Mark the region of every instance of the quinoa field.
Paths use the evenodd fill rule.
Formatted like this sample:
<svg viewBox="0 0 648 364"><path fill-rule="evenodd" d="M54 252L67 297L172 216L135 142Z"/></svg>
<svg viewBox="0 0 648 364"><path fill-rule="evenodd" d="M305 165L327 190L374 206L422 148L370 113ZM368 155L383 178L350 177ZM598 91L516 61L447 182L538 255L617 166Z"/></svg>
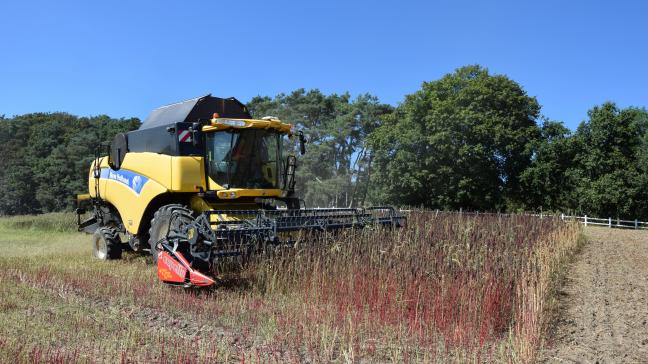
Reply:
<svg viewBox="0 0 648 364"><path fill-rule="evenodd" d="M222 277L216 289L192 290L166 286L157 281L156 270L148 256L128 253L119 261L101 261L91 258L90 236L75 232L72 215L62 214L0 218L0 362L87 362L110 363L149 362L176 363L228 362L237 363L278 363L487 362L527 363L536 361L546 344L553 315L558 306L556 295L569 262L582 244L582 229L579 225L548 217L453 214L417 211L409 213L407 227L393 231L372 229L304 238L292 248L276 250L255 257L237 273Z"/></svg>

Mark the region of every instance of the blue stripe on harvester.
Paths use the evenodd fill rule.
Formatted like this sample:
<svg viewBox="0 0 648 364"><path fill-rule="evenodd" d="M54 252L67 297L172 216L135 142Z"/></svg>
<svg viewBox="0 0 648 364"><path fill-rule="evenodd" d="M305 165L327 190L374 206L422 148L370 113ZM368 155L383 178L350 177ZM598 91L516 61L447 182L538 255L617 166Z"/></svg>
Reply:
<svg viewBox="0 0 648 364"><path fill-rule="evenodd" d="M147 177L143 176L131 171L122 169L118 170L113 170L110 168L102 168L100 178L114 180L119 182L127 186L137 194L139 194L144 186L149 180Z"/></svg>

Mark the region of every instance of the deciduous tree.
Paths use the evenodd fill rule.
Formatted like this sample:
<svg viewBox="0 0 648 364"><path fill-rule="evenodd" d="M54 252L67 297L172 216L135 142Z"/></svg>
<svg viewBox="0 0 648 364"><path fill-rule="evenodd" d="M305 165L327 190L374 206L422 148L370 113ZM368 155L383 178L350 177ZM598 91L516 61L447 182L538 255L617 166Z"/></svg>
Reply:
<svg viewBox="0 0 648 364"><path fill-rule="evenodd" d="M503 75L492 75L481 66L466 66L438 80L424 83L419 91L407 96L395 112L385 117L385 123L373 133L371 139L375 163L373 176L376 187L372 196L375 201L450 209L466 208L481 210L512 208L522 205L525 197L521 195L520 175L530 164L533 143L541 136L536 122L541 108L535 98L527 95L520 85Z"/></svg>

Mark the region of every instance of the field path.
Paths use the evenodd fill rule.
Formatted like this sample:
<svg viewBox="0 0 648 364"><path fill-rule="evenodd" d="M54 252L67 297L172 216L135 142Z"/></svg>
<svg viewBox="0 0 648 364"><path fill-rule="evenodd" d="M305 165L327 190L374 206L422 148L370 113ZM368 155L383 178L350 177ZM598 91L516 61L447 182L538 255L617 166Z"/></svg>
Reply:
<svg viewBox="0 0 648 364"><path fill-rule="evenodd" d="M549 363L648 363L648 232L587 227L585 231L588 241L569 272L563 289L560 293L560 311L558 321L543 359Z"/></svg>

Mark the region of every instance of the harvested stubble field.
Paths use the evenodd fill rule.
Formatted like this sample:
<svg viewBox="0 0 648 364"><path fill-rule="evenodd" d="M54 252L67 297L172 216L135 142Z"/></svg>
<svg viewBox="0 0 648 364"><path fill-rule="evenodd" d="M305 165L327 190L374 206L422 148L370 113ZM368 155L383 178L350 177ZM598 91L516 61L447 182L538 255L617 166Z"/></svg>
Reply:
<svg viewBox="0 0 648 364"><path fill-rule="evenodd" d="M580 244L581 227L555 219L520 216L463 215L414 212L409 216L407 228L394 231L366 230L335 235L300 243L296 248L256 257L237 275L226 279L214 290L187 290L165 286L157 281L154 267L145 256L126 254L121 261L104 262L91 259L89 236L74 232L70 215L0 218L0 361L41 362L355 362L529 362L535 360L544 343L557 285L566 263Z"/></svg>
<svg viewBox="0 0 648 364"><path fill-rule="evenodd" d="M570 268L562 288L558 292L560 312L551 329L550 342L545 351L543 361L547 363L648 363L648 230L628 230L610 229L606 227L586 227L587 244L579 254L578 258Z"/></svg>

